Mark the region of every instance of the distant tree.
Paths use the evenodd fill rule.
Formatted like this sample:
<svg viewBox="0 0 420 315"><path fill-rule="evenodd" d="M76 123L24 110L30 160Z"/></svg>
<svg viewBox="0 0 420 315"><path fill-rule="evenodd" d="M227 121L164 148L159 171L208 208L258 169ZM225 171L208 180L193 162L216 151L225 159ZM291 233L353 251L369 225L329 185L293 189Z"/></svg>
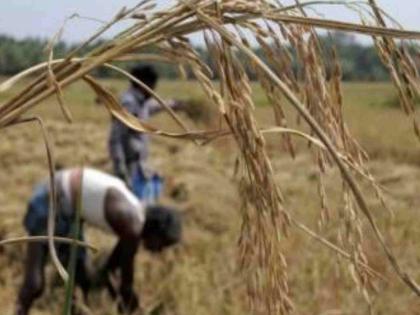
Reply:
<svg viewBox="0 0 420 315"><path fill-rule="evenodd" d="M320 37L321 46L323 47L323 52L327 54L331 53L332 46L336 48L342 68L344 80L388 80L388 73L380 61L374 48L375 47L364 45L358 42L354 36L343 32L332 32ZM47 56L45 49L48 41L44 40L31 38L17 40L9 36L0 35L0 75L12 75L29 67L46 60ZM178 77L178 68L174 65L162 63L153 63L157 68L163 78L173 79ZM68 45L64 42L60 42L55 45L54 49L55 57L59 58L75 48L78 44ZM208 51L203 47L196 47L199 54L202 59L214 72L214 78L217 78L217 72ZM119 75L114 71L103 67L95 70L93 74L99 77L109 77ZM84 48L80 53L81 55L93 49L104 41L97 41L97 42ZM134 61L133 62L119 63L117 64L127 70L134 65ZM255 48L255 53L265 61L265 56L262 48ZM252 80L255 78L255 74L249 66L246 70ZM188 79L193 77L191 69L186 68ZM295 71L299 71L297 64L294 61L292 66ZM147 52L156 52L156 49L150 48ZM294 54L291 48L291 54Z"/></svg>

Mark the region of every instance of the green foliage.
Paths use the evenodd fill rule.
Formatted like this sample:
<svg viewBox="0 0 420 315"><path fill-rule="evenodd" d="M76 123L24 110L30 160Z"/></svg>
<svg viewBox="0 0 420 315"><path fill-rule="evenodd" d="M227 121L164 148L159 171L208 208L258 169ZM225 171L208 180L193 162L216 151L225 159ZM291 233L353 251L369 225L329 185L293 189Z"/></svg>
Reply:
<svg viewBox="0 0 420 315"><path fill-rule="evenodd" d="M48 41L36 39L30 39L16 40L8 36L0 35L0 75L12 75L29 67L46 60L47 56L45 49ZM55 53L56 57L63 56L67 50L67 45L60 41L55 48Z"/></svg>
<svg viewBox="0 0 420 315"><path fill-rule="evenodd" d="M321 48L325 54L331 54L332 47L336 48L341 64L343 72L343 79L349 81L381 81L388 80L388 73L380 61L373 46L369 46L363 45L358 42L350 35L340 32L335 32L321 37ZM0 35L0 75L13 75L29 67L46 60L47 56L45 49L47 42L46 40L36 39L31 38L19 40L4 35ZM163 78L173 79L178 77L178 70L175 66L162 63L154 64ZM69 45L63 42L59 42L55 47L54 53L56 58L63 56L77 46L75 45ZM110 69L101 68L94 71L94 75L101 77L113 77L118 75ZM211 57L205 48L201 47L197 47L198 52L202 58L211 68L214 66L211 61ZM87 47L81 53L81 54L92 49L101 43L101 40ZM118 64L125 69L129 69L133 64L132 62ZM255 47L255 52L264 59L264 52L260 49ZM251 78L255 78L255 76L249 68L247 70ZM192 78L192 73L186 68L188 77ZM147 52L153 52L152 48ZM293 68L298 69L297 64ZM326 60L331 60L331 58L326 58Z"/></svg>
<svg viewBox="0 0 420 315"><path fill-rule="evenodd" d="M327 53L329 51L335 46L342 67L343 80L350 81L384 81L389 79L388 72L381 62L374 47L372 46L365 46L356 41L353 35L341 32L334 32L329 35L320 39Z"/></svg>

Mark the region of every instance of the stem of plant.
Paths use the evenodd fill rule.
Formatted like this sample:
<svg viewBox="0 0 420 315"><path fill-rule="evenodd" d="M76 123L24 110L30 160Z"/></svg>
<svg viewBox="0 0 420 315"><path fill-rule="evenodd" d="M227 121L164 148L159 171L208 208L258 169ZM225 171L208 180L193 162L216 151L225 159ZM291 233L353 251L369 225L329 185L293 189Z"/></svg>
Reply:
<svg viewBox="0 0 420 315"><path fill-rule="evenodd" d="M80 225L82 201L82 190L83 172L82 168L80 179L79 187L77 195L76 207L76 211L74 220L72 226L72 236L73 240L70 251L70 257L69 261L68 270L69 277L66 283L65 301L63 310L62 315L71 315L72 306L73 302L73 297L75 282L75 278L77 261L79 246L76 241L79 239L80 233Z"/></svg>

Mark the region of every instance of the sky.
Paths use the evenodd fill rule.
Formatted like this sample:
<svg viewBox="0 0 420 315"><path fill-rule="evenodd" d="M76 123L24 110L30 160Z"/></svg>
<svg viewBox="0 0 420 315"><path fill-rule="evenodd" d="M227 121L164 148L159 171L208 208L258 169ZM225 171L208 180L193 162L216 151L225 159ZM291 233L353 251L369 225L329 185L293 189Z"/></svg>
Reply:
<svg viewBox="0 0 420 315"><path fill-rule="evenodd" d="M131 7L140 1L138 0L11 0L13 1L2 0L0 3L0 33L10 35L19 38L32 37L51 38L61 26L66 18L76 13L82 16L90 17L105 21L109 19L124 6ZM394 17L407 29L420 30L420 0L377 0L381 7L383 8ZM78 42L90 36L100 25L100 23L84 19L72 19L66 26L63 36L64 40L70 42ZM343 8L343 6L319 6L318 13L325 14L325 17L346 21L357 21L357 15ZM127 26L127 24L123 24L109 33L110 36L122 28ZM159 5L167 5L172 1L168 0L158 0ZM293 0L284 0L283 4L293 3ZM362 41L367 41L367 39L362 37L357 37Z"/></svg>

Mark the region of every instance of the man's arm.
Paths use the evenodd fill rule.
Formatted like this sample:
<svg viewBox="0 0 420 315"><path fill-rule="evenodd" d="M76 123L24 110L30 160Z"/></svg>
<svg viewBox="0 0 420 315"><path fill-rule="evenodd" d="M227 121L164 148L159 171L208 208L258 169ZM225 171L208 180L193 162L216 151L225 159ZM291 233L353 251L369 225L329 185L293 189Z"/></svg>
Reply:
<svg viewBox="0 0 420 315"><path fill-rule="evenodd" d="M113 299L120 299L118 307L120 312L132 312L140 307L139 299L133 288L134 278L134 263L135 257L138 247L138 241L134 240L120 239L118 242L109 258L103 271L102 277L105 276L105 284L110 294ZM121 276L118 287L115 286L110 278L118 269Z"/></svg>
<svg viewBox="0 0 420 315"><path fill-rule="evenodd" d="M138 242L134 240L122 240L123 243L122 248L123 248L121 256L120 255L121 281L119 291L119 293L121 300L119 307L120 312L132 312L140 307L139 299L133 288L134 270L134 265L135 255L137 251L138 247Z"/></svg>
<svg viewBox="0 0 420 315"><path fill-rule="evenodd" d="M149 109L149 114L152 115L156 114L162 111L165 111L165 108L155 99L153 98L149 98L145 103L145 107L146 105ZM182 109L182 102L175 100L169 100L164 103L169 107L174 110L178 110Z"/></svg>
<svg viewBox="0 0 420 315"><path fill-rule="evenodd" d="M137 209L132 209L132 205L126 201L125 196L115 188L111 188L107 192L105 200L105 217L115 233L120 238L108 260L104 268L108 289L114 298L122 298L119 305L120 311L132 311L139 308L139 300L133 288L134 270L134 262L136 253L139 247L141 233L143 224L136 212ZM120 283L118 288L113 287L111 281L109 281L109 275L115 272L116 270L120 270Z"/></svg>

